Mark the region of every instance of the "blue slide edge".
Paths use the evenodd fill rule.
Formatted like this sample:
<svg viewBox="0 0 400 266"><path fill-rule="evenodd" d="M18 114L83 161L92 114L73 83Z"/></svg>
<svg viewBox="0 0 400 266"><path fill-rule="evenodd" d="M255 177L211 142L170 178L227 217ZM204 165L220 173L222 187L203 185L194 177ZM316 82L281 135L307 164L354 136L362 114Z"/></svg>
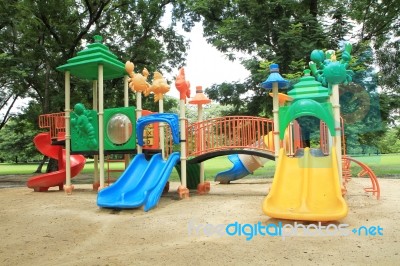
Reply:
<svg viewBox="0 0 400 266"><path fill-rule="evenodd" d="M136 208L145 205L143 210L148 211L156 206L160 198L166 183L168 180L173 168L180 158L180 152L174 152L169 156L167 161L162 160L161 154L154 155L152 159L153 163L157 163L158 160L160 164L164 163L164 167L154 174L148 174L153 172L149 169L150 163L144 159L134 159L116 183L100 191L97 198L97 205L101 207L124 209ZM144 188L137 186L146 182L151 189L147 190ZM133 170L128 169L139 169L140 174ZM133 184L132 186L126 185L128 184ZM134 200L130 202L129 198ZM126 195L128 199L124 199ZM130 175L129 178L126 176Z"/></svg>
<svg viewBox="0 0 400 266"><path fill-rule="evenodd" d="M175 152L171 154L170 154L168 158L167 162L163 170L159 179L155 178L152 179L157 180L159 180L158 181L155 187L150 191L146 201L145 202L144 207L144 211L148 211L155 207L158 203L163 191L166 184L177 162L178 162L180 158L180 154L179 152ZM153 178L150 176L146 178Z"/></svg>
<svg viewBox="0 0 400 266"><path fill-rule="evenodd" d="M250 174L251 174L246 168L243 163L240 159L238 155L239 154L232 154L228 156L228 159L232 162L233 166L231 169L218 173L215 177L215 181L218 181L222 183L228 183L231 181L237 180L242 178Z"/></svg>
<svg viewBox="0 0 400 266"><path fill-rule="evenodd" d="M133 159L128 166L115 183L108 187L106 187L99 191L97 197L97 205L100 207L118 208L118 203L123 200L123 196L127 189L132 189L136 187L140 181L138 178L134 179L131 177L136 176L140 176L141 174L146 168L149 162L145 158L145 154L137 154Z"/></svg>

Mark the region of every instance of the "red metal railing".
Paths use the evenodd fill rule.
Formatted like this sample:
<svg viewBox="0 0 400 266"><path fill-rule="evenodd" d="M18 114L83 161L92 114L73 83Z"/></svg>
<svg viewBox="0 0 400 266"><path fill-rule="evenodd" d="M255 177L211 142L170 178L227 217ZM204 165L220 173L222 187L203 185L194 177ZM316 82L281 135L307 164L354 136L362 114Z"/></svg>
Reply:
<svg viewBox="0 0 400 266"><path fill-rule="evenodd" d="M194 123L188 126L187 127L187 146L188 156L198 156L205 153L223 150L240 149L250 148L254 150L267 151L273 152L273 150L265 145L263 138L264 136L273 131L273 121L269 119L257 117L245 116L227 116Z"/></svg>
<svg viewBox="0 0 400 266"><path fill-rule="evenodd" d="M51 139L56 139L60 137L61 136L65 135L65 112L62 112L58 113L44 114L39 116L39 127L41 128L45 128L49 129L49 134L50 132Z"/></svg>

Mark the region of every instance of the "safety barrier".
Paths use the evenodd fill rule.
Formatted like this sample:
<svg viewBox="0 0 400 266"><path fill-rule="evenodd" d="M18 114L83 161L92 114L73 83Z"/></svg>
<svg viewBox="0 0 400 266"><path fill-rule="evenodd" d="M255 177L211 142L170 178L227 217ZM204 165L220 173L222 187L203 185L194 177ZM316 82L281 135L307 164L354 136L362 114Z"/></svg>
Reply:
<svg viewBox="0 0 400 266"><path fill-rule="evenodd" d="M264 118L248 116L226 116L194 123L187 126L187 136L188 156L196 156L215 151L238 149L247 149L251 146L251 150L268 151L273 152L273 150L265 145L263 139L268 133L273 131L273 120Z"/></svg>
<svg viewBox="0 0 400 266"><path fill-rule="evenodd" d="M52 140L60 138L60 135L64 135L65 133L65 112L61 112L59 113L43 114L39 116L39 127L41 128L45 128L49 129L50 135Z"/></svg>

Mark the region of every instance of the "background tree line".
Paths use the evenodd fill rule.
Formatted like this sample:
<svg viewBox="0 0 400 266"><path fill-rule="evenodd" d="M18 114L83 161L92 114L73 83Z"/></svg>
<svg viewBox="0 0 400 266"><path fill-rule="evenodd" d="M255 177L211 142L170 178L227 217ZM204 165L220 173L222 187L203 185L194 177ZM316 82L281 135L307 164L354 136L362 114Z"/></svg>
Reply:
<svg viewBox="0 0 400 266"><path fill-rule="evenodd" d="M389 128L394 128L391 132L399 139L400 110L399 47L400 1L341 0L337 1L325 0L288 0L263 1L251 0L213 1L189 1L187 5L191 11L187 16L195 17L200 15L204 30L204 35L211 44L231 58L237 58L240 54L242 63L252 74L244 83L216 84L205 91L210 98L223 104L230 104L234 106L232 114L246 114L272 117L272 101L267 99L267 92L257 86L268 76L267 68L272 63L279 63L281 74L293 83L297 82L303 71L308 65L310 52L314 49L336 49L340 59L340 50L346 41L352 43L353 47L351 64L350 68L354 70L353 83L341 87L340 98L341 110L344 118L348 152L366 152L372 148L386 153L388 149L382 146L382 139ZM307 127L313 126L308 122Z"/></svg>
<svg viewBox="0 0 400 266"><path fill-rule="evenodd" d="M189 45L188 40L177 32L178 26L189 32L195 23L202 23L206 40L230 59L239 59L251 74L245 82L215 84L205 90L209 97L220 104L231 106L223 114L242 114L271 116L272 105L265 91L258 86L268 75L267 68L272 62L279 63L281 73L293 82L299 78L307 64L312 49L339 49L345 40L354 44L352 67L355 71L354 83L341 88L341 102L343 113L347 115L346 133L350 147L377 145L389 127L394 127L393 133L398 140L400 133L398 129L400 99L399 58L399 28L400 0L386 1L356 0L274 0L270 1L242 0L72 0L59 1L2 0L0 6L0 149L3 156L11 150L30 159L36 153L31 140L38 131L37 119L40 114L64 111L64 78L62 73L56 71L56 67L63 64L86 46L96 34L103 35L106 44L123 61L128 59L134 62L140 71L145 65L151 73L157 70L168 73L184 64ZM93 101L89 82L73 79L71 102L82 102L90 106ZM107 82L105 93L105 107L121 106L123 100L122 81ZM29 104L16 116L9 111L21 99L29 99ZM177 103L173 98L167 101L167 110L176 108ZM348 118L360 108L364 110L363 117ZM143 104L150 109L157 109L150 98ZM368 110L365 109L365 93L356 87L360 87L369 95ZM134 99L130 99L130 104L134 106Z"/></svg>

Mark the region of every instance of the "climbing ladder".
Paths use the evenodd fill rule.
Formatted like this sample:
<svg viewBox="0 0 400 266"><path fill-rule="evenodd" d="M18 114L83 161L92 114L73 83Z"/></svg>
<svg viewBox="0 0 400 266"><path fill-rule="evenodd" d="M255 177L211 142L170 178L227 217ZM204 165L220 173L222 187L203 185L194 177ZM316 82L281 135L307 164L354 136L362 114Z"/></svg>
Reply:
<svg viewBox="0 0 400 266"><path fill-rule="evenodd" d="M120 172L120 173L124 172L127 167L126 160L124 159L111 159L110 156L108 156L106 157L107 169L107 182L109 186L111 182L112 183L115 182L115 177L114 179L111 175L111 173L116 172ZM124 168L122 169L110 169L112 168L112 164L118 163L122 163L120 162L124 163Z"/></svg>

